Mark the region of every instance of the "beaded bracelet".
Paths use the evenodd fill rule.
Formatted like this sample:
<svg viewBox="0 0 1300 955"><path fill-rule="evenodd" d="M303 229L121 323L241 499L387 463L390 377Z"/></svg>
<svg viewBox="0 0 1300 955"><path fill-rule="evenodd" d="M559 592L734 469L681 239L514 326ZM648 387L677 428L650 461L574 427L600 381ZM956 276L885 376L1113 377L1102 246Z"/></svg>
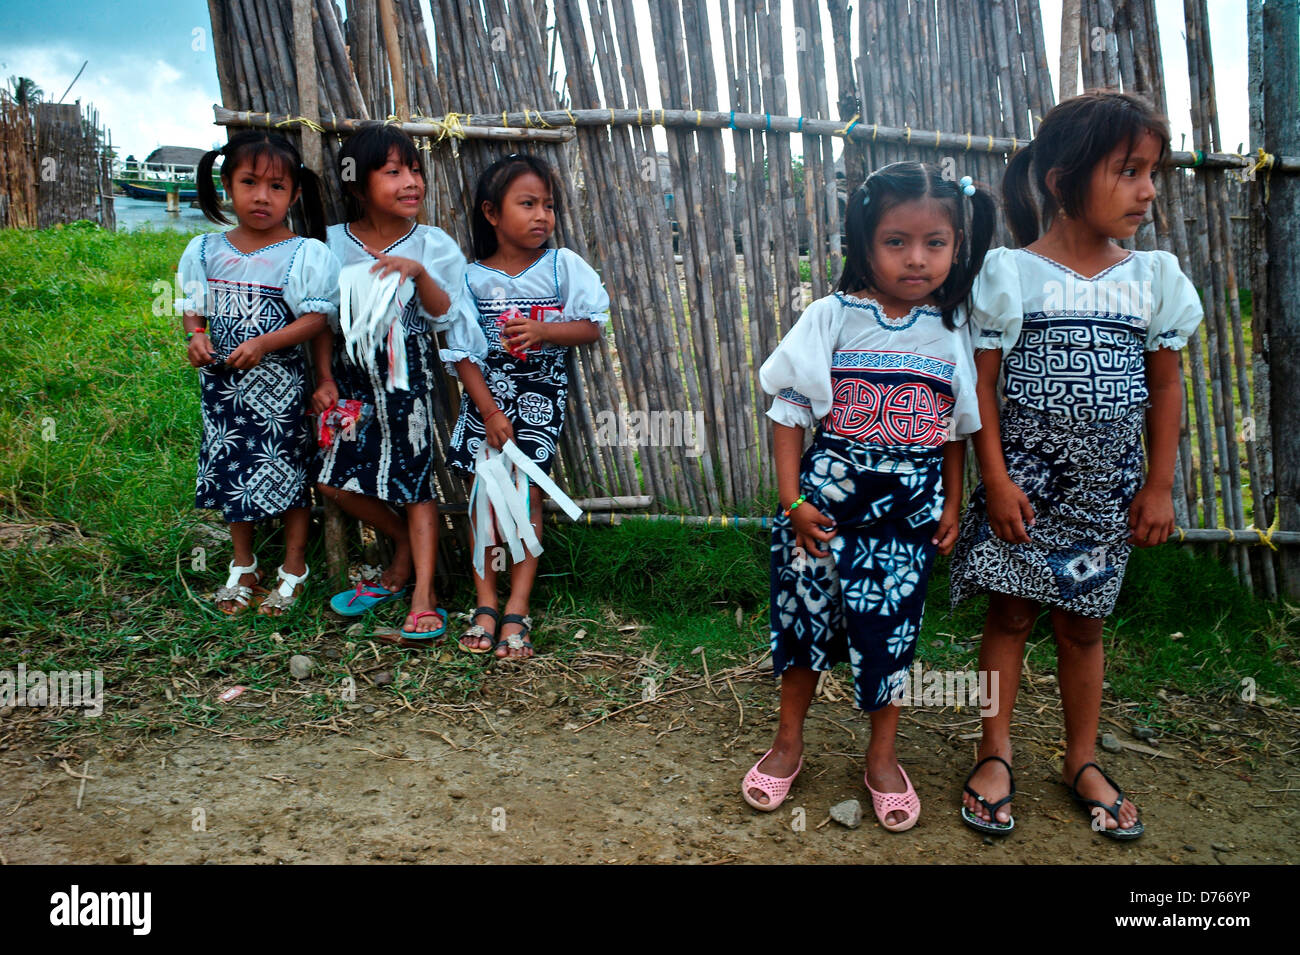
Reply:
<svg viewBox="0 0 1300 955"><path fill-rule="evenodd" d="M206 334L206 327L200 327L186 333L186 338L188 342L196 334L202 333Z"/></svg>
<svg viewBox="0 0 1300 955"><path fill-rule="evenodd" d="M806 501L806 495L800 495L789 507L784 510L784 516L790 517L795 510L803 503Z"/></svg>

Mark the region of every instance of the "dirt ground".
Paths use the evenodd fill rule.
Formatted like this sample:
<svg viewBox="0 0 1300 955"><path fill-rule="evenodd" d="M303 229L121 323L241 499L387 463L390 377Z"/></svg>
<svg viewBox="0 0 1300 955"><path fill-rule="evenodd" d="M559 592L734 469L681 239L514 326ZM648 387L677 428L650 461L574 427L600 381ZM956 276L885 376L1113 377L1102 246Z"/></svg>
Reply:
<svg viewBox="0 0 1300 955"><path fill-rule="evenodd" d="M806 765L786 804L770 815L754 811L739 798L740 779L767 747L776 724L777 689L760 662L711 675L708 684L693 674L673 678L652 701L638 703L646 660L593 650L564 661L541 658L531 666L495 667L470 701L410 713L392 693L366 684L345 719L256 739L255 731L178 726L175 735L101 732L51 745L41 723L58 714L21 708L0 719L0 861L7 863L505 863L929 863L1286 863L1300 861L1300 770L1296 713L1170 697L1166 708L1201 729L1142 743L1130 735L1132 707L1108 702L1102 723L1126 748L1100 761L1140 805L1148 832L1134 843L1115 843L1094 834L1059 782L1060 712L1050 675L1027 678L1018 710L1016 832L1002 841L987 840L960 824L956 797L974 754L977 713L913 706L903 716L898 750L923 802L918 827L893 835L877 826L861 776L869 722L847 702L843 675L826 683L808 721ZM591 725L592 688L622 682L631 707ZM861 800L866 818L856 831L829 820L829 806L851 797ZM437 658L407 664L437 668Z"/></svg>

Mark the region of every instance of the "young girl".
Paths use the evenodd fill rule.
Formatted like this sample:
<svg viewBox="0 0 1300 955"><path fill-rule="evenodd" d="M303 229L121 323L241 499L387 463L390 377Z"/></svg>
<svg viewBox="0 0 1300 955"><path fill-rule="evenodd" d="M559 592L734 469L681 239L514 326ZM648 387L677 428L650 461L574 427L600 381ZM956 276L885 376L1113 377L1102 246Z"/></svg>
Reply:
<svg viewBox="0 0 1300 955"><path fill-rule="evenodd" d="M400 276L396 343L405 351L405 388L391 380L395 349L381 344L370 356L354 356L341 335L325 328L313 344L317 368L333 370L320 381L313 398L313 410L337 426L322 457L317 487L346 512L390 536L395 546L393 561L378 582L362 581L357 588L334 596L330 605L342 615L359 615L379 604L400 598L414 574L410 608L399 642L426 645L444 635L447 613L436 606L434 587L438 517L433 480L435 446L433 388L439 357L460 379L470 400L486 408L492 405L479 367L487 345L472 315L463 305L465 260L457 244L440 229L415 222L424 199L426 181L419 153L409 135L390 125L377 123L352 134L340 151L340 169L353 221L329 227L327 243L345 268L356 263L373 263L370 272L377 280L393 272ZM433 334L445 330L447 347L439 350Z"/></svg>
<svg viewBox="0 0 1300 955"><path fill-rule="evenodd" d="M276 589L261 602L260 612L277 615L292 606L309 572L304 559L309 521L307 470L311 452L311 433L305 416L306 364L301 344L317 333L337 310L338 263L319 239L297 237L285 223L290 206L300 198L310 232L319 237L323 222L318 181L286 139L270 132L250 131L236 135L222 148L203 155L196 172L200 205L209 220L226 224L211 177L215 158L222 156L221 178L238 223L231 231L198 236L189 243L180 261L178 278L189 362L199 370L203 432L199 455L195 507L221 509L230 529L234 552L226 583L215 592L218 608L229 615L249 609L253 594L266 595L253 548L253 522L283 515L287 550Z"/></svg>
<svg viewBox="0 0 1300 955"><path fill-rule="evenodd" d="M980 590L991 592L980 655L980 670L999 673L997 712L984 720L978 761L965 786L962 818L977 830L1003 835L1013 829L1010 725L1025 644L1042 604L1050 607L1058 654L1058 676L1067 736L1063 779L1111 838L1134 839L1144 831L1136 807L1093 761L1102 689L1104 619L1114 607L1131 547L1162 544L1174 526L1171 493L1182 398L1179 352L1203 316L1197 293L1169 252L1126 252L1115 241L1133 237L1154 199L1153 175L1169 148L1166 123L1134 96L1097 91L1064 101L1048 113L1031 145L1016 153L1002 183L1008 219L1020 248L991 251L972 296L980 413L985 426L974 439L983 479L963 520L953 563L951 592L954 605ZM1005 402L998 415L998 372L1004 375ZM1140 441L1144 419L1147 427L1146 475Z"/></svg>
<svg viewBox="0 0 1300 955"><path fill-rule="evenodd" d="M901 161L874 172L848 201L845 266L837 292L810 305L760 370L762 388L773 396L774 446L782 511L773 527L771 631L774 673L781 676L780 724L772 748L744 777L741 794L752 807L770 812L782 803L802 765L802 727L820 673L846 660L852 666L856 706L870 712L871 736L864 779L882 827L901 832L916 824L921 804L893 749L901 690L912 661L933 554L951 550L958 523L966 436L980 428L964 305L996 223L993 199L970 183L945 180L934 166ZM812 445L803 452L804 431L819 423Z"/></svg>
<svg viewBox="0 0 1300 955"><path fill-rule="evenodd" d="M475 261L469 265L465 281L477 307L477 318L488 341L487 378L494 404L463 404L451 441L449 464L473 474L477 453L485 440L497 448L509 438L545 472L550 471L566 412L568 346L596 341L609 317L607 295L596 272L571 250L546 247L555 226L560 190L554 171L543 159L515 153L494 162L481 176L476 187L472 221ZM499 550L486 561L483 577L474 572L478 606L459 644L466 651L520 659L531 656L529 600L539 561L531 555L513 565L505 617L497 615L497 565L491 557L504 556ZM532 525L541 539L541 492L533 485L530 496ZM492 623L491 631L480 620Z"/></svg>

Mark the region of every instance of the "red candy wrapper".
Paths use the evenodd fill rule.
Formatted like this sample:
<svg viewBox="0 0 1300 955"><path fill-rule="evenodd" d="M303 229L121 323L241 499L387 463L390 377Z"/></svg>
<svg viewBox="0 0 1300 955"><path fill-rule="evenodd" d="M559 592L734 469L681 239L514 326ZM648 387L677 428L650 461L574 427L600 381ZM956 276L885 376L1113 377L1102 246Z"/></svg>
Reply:
<svg viewBox="0 0 1300 955"><path fill-rule="evenodd" d="M337 434L344 432L358 421L362 413L363 402L356 399L339 400L334 408L320 415L320 425L317 444L323 449L331 446Z"/></svg>
<svg viewBox="0 0 1300 955"><path fill-rule="evenodd" d="M502 332L502 347L517 360L527 361L527 351L535 349L515 349L506 343L504 332L505 325L511 321L518 319L526 319L540 321L547 321L549 313L559 313L563 310L555 307L532 305L527 316L518 308L513 306L502 313L496 320L498 327Z"/></svg>

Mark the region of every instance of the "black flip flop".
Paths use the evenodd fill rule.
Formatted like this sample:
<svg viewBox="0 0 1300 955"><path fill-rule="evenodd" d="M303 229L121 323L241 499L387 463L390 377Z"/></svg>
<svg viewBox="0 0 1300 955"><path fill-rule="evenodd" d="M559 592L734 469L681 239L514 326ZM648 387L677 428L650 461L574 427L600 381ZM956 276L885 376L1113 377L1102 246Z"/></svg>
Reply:
<svg viewBox="0 0 1300 955"><path fill-rule="evenodd" d="M1015 824L1013 816L1005 823L997 822L996 811L1015 797L1016 790L1012 768L1007 761L997 756L989 756L979 761L968 776L963 787L964 792L974 798L989 812L990 820L986 821L971 811L963 804L960 811L962 820L970 827L985 834L995 836L1004 836L1013 831ZM981 767L993 759L1003 764L1007 769L1010 781L1010 794L991 804L981 795L973 790L968 784Z"/></svg>
<svg viewBox="0 0 1300 955"><path fill-rule="evenodd" d="M511 613L503 616L497 629L498 633L506 623L515 623L520 625L522 629L516 634L510 635L521 637L521 648L526 648L533 652L533 646L527 636L531 629L532 622L529 616ZM514 660L518 661L535 658L535 652L529 657L524 658L500 657L496 656L495 651L503 645L509 647L509 637L497 639L492 648L493 657L499 661Z"/></svg>
<svg viewBox="0 0 1300 955"><path fill-rule="evenodd" d="M496 645L496 633L499 629L501 620L499 613L494 608L483 606L476 608L470 618L471 626L458 638L457 643L459 649L465 652L478 655L491 653ZM480 639L484 636L488 636L492 641L492 645L488 648L472 648L465 646L464 641L467 636L475 637ZM495 621L494 631L490 633L480 625L472 623L478 615L488 615Z"/></svg>
<svg viewBox="0 0 1300 955"><path fill-rule="evenodd" d="M1109 838L1122 841L1136 839L1144 833L1144 826L1140 820L1132 827L1127 829L1119 828L1119 811L1126 797L1120 786L1113 780L1094 762L1089 762L1080 768L1069 788L1071 796L1084 807L1090 821L1096 819L1094 809L1099 807L1111 815L1118 827L1114 829L1106 827L1094 830ZM1117 800L1111 805L1083 797L1077 790L1077 783L1084 771L1090 767L1097 769L1107 783L1118 792Z"/></svg>

